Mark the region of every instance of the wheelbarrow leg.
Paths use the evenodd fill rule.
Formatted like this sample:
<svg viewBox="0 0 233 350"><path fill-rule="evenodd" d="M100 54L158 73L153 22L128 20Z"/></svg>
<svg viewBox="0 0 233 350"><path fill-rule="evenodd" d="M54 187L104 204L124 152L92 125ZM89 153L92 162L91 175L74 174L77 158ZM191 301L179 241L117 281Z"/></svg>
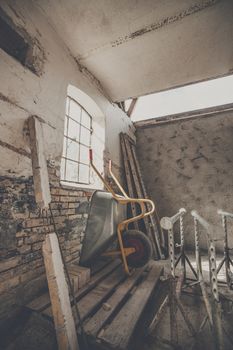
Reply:
<svg viewBox="0 0 233 350"><path fill-rule="evenodd" d="M123 244L122 237L123 228L121 224L118 224L117 230L118 240L120 248L122 259L125 271L129 276L130 274L130 273L126 257Z"/></svg>

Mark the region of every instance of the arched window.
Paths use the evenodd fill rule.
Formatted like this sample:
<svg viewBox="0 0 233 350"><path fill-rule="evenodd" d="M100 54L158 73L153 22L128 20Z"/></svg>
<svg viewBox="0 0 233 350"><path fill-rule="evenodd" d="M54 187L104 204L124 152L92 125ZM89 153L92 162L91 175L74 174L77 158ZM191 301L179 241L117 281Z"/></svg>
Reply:
<svg viewBox="0 0 233 350"><path fill-rule="evenodd" d="M67 185L94 188L102 188L98 180L90 167L89 156L89 149L93 147L95 158L95 160L100 171L103 170L103 158L105 134L104 131L104 117L102 112L93 100L87 95L80 90L73 86L69 85L67 95L65 120L63 150L61 164L61 182Z"/></svg>

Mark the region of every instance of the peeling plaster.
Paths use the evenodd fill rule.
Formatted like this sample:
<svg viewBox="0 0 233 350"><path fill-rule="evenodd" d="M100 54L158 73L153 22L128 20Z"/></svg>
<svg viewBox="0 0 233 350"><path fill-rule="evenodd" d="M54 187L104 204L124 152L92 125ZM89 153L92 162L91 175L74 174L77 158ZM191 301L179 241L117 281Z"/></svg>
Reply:
<svg viewBox="0 0 233 350"><path fill-rule="evenodd" d="M25 150L21 148L18 148L10 144L0 140L0 146L5 147L11 150L12 151L13 151L31 159L31 154Z"/></svg>
<svg viewBox="0 0 233 350"><path fill-rule="evenodd" d="M40 77L44 72L43 68L46 60L46 55L44 50L39 41L36 37L31 37L25 29L20 24L16 24L5 12L0 6L0 17L2 17L5 22L19 34L20 34L28 46L28 48L25 61L20 63L24 66L29 69L35 74ZM13 12L17 19L21 18L20 17L20 16L15 9L14 10L12 6L10 6L11 11Z"/></svg>
<svg viewBox="0 0 233 350"><path fill-rule="evenodd" d="M99 80L84 66L78 61L78 59L73 56L71 52L70 53L71 55L74 59L78 66L79 70L98 90L103 96L107 98L107 99L110 103L114 103L113 102L110 97L106 92L102 86ZM66 48L70 51L68 48L68 47Z"/></svg>
<svg viewBox="0 0 233 350"><path fill-rule="evenodd" d="M80 61L84 60L96 53L111 47L113 48L126 43L131 40L135 39L143 35L160 29L170 24L180 21L184 18L188 16L192 15L218 3L218 2L222 0L206 0L194 5L183 11L173 16L165 18L158 22L151 24L132 33L126 35L99 47L91 49L90 51L83 55L77 56L77 60Z"/></svg>

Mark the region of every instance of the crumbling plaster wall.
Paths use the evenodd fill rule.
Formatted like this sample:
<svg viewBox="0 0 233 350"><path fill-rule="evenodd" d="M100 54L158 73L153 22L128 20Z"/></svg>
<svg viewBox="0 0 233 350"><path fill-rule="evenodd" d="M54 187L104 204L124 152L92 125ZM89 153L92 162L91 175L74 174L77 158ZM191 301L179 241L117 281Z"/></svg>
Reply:
<svg viewBox="0 0 233 350"><path fill-rule="evenodd" d="M120 156L119 135L120 131L129 132L133 129L132 123L125 113L109 100L96 79L75 61L65 45L38 9L33 6L32 1L1 1L1 8L19 29L26 31L32 39L38 41L43 51L42 71L38 76L24 67L16 60L0 49L0 157L1 161L0 172L0 327L5 319L18 312L20 305L24 305L45 286L44 266L41 251L41 247L45 234L54 230L50 215L44 218L39 211L35 203L30 152L26 121L30 115L35 115L43 120L43 129L45 144L46 160L55 160L55 167L48 162L49 177L52 195L52 209L59 235L59 239L67 262L78 260L80 248L80 237L84 229L87 216L86 204L91 195L90 191L68 188L61 188L59 180L59 171L63 142L64 120L67 88L69 84L77 87L90 96L96 103L102 111L105 117L105 158L111 157L116 169L120 168Z"/></svg>
<svg viewBox="0 0 233 350"><path fill-rule="evenodd" d="M232 197L233 193L232 173L233 169L233 112L220 112L213 115L200 117L192 119L159 122L155 125L137 128L137 150L145 181L149 192L157 204L160 216L173 216L182 206L189 211L185 218L185 233L186 243L194 249L194 236L193 223L190 211L195 208L206 220L215 225L221 225L221 220L217 213L217 209L223 209L233 213ZM229 239L232 247L233 241L233 225L229 225L230 232ZM205 235L201 236L201 247L206 247ZM223 242L217 242L218 249L223 249Z"/></svg>
<svg viewBox="0 0 233 350"><path fill-rule="evenodd" d="M1 121L0 141L14 146L16 148L30 152L27 141L23 135L24 123L28 116L34 114L40 117L45 121L44 128L47 158L55 159L60 162L63 140L65 106L67 89L69 84L76 86L90 96L97 104L103 112L106 118L106 151L117 165L120 165L120 151L118 137L120 131L128 131L132 124L130 120L117 105L113 104L105 97L100 85L88 71L77 64L64 44L42 14L33 5L31 1L25 0L20 2L10 1L4 1L0 3L2 8L19 28L23 28L33 38L39 41L44 53L44 65L40 78L32 73L29 69L25 69L20 63L0 49L0 57L1 62L0 69L1 83L0 92L1 114ZM18 175L31 175L31 164L29 159L11 150L1 147L0 154L2 161L1 167L6 175L10 171Z"/></svg>

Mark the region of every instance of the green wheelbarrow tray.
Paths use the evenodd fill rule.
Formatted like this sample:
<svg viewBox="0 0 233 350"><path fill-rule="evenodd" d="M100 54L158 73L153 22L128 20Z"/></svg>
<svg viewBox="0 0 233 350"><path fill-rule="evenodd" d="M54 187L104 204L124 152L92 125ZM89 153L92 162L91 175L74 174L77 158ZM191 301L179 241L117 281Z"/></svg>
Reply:
<svg viewBox="0 0 233 350"><path fill-rule="evenodd" d="M114 199L111 193L103 191L98 190L93 193L91 200L89 213L83 241L82 246L79 264L88 267L90 267L95 260L99 256L106 251L117 238L117 227L118 223L126 219L126 206L121 204Z"/></svg>

